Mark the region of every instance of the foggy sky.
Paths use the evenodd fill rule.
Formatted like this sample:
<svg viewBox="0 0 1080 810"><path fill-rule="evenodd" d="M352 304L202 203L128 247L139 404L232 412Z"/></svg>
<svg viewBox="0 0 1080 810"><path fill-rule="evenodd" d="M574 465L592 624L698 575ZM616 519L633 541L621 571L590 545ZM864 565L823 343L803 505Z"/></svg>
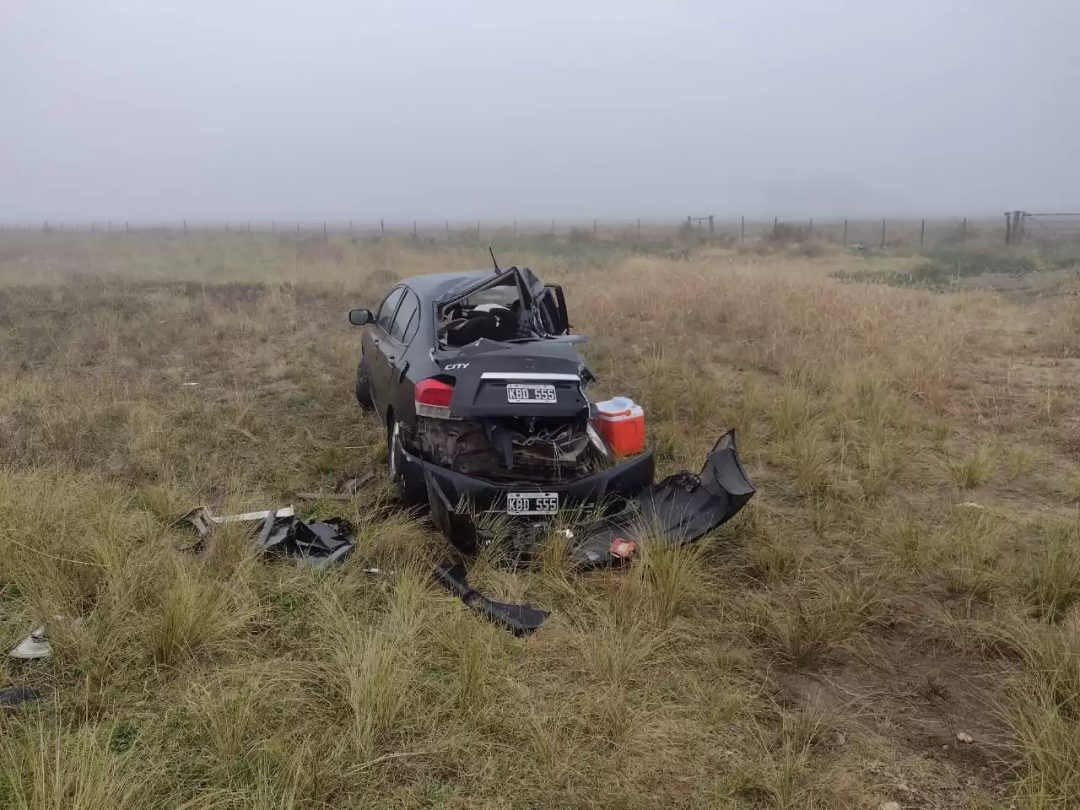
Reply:
<svg viewBox="0 0 1080 810"><path fill-rule="evenodd" d="M997 214L1008 208L1080 210L1080 0L853 0L701 2L670 0L603 2L388 2L269 0L0 0L0 220L220 218L244 219L649 217L694 214L769 216Z"/></svg>

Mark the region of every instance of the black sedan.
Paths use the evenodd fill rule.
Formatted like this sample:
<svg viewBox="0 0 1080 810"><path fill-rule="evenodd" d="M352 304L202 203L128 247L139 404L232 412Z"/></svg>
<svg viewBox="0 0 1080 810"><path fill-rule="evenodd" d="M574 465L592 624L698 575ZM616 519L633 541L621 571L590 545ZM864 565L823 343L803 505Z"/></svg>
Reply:
<svg viewBox="0 0 1080 810"><path fill-rule="evenodd" d="M353 309L349 321L364 328L355 394L362 407L373 409L386 427L389 471L407 504L429 503L437 523L457 545L470 550L475 541L454 528L454 516L490 513L531 521L542 520L572 506L605 498L631 498L653 483L654 461L650 450L616 464L590 423L590 405L584 390L593 377L575 348L585 338L571 334L565 298L559 285L543 284L529 269L513 267L505 270L425 275L404 280L387 293L376 311Z"/></svg>

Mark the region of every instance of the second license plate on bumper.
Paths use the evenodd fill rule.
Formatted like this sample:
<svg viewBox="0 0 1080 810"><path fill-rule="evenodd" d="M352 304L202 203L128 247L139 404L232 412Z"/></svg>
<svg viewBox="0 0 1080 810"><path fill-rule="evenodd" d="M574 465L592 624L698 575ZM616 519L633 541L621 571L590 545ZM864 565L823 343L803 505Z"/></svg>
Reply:
<svg viewBox="0 0 1080 810"><path fill-rule="evenodd" d="M506 511L508 515L551 515L558 513L559 503L559 494L542 492L512 492L507 494L507 502Z"/></svg>

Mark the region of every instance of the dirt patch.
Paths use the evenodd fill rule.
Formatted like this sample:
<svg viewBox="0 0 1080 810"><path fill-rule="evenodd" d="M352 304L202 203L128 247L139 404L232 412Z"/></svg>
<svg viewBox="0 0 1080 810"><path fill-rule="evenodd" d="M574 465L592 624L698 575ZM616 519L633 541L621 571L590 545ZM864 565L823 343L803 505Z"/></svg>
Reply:
<svg viewBox="0 0 1080 810"><path fill-rule="evenodd" d="M951 648L908 633L894 632L875 639L872 657L817 673L779 671L773 674L782 699L798 706L818 704L851 718L856 728L873 737L878 737L909 755L900 760L877 766L877 776L918 807L955 807L975 790L994 797L1005 794L1014 771L1009 763L1010 737L997 707L1003 704L1002 690L1012 672L1008 665L965 655Z"/></svg>

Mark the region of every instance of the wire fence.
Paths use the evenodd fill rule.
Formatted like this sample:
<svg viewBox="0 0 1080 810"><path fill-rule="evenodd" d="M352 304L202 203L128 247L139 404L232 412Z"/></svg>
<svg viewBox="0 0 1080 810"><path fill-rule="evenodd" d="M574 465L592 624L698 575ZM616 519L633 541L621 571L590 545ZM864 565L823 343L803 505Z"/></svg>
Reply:
<svg viewBox="0 0 1080 810"><path fill-rule="evenodd" d="M154 220L56 220L0 223L0 232L85 233L116 234L151 233L165 234L242 233L301 237L347 235L357 238L402 238L431 242L503 242L516 239L552 238L584 243L591 241L650 241L694 238L729 245L756 240L782 241L786 243L819 241L868 250L907 249L929 249L973 243L1011 243L1048 240L1080 242L1080 214L1066 213L1044 214L1015 211L1006 213L1004 222L996 218L848 218L806 219L693 216L682 218L635 218L472 220L449 219L313 220L212 220L206 219Z"/></svg>

